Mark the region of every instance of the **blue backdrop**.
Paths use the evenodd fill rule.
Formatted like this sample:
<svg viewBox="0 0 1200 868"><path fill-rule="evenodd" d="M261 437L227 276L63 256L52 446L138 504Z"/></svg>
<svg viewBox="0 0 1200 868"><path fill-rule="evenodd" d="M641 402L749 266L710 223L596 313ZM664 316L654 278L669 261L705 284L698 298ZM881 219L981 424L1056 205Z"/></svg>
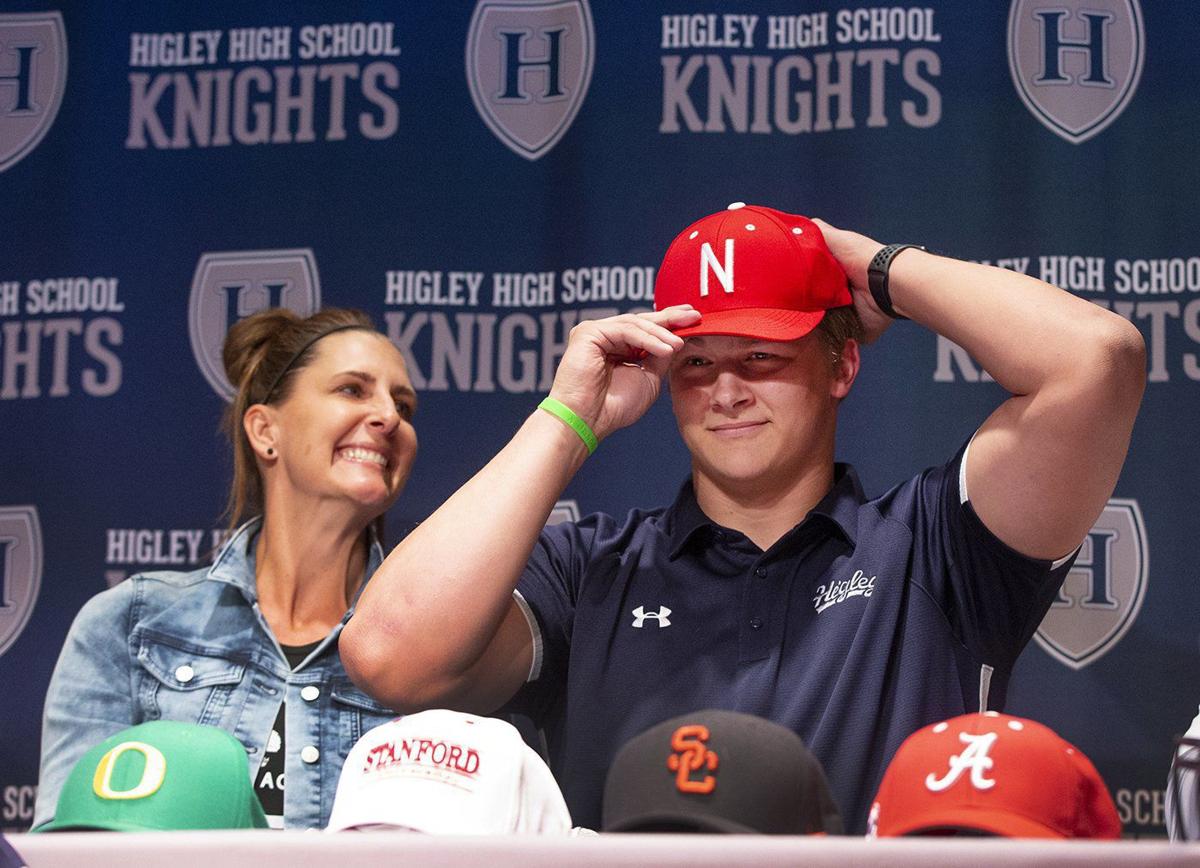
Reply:
<svg viewBox="0 0 1200 868"><path fill-rule="evenodd" d="M841 2L634 3L528 0L447 3L5 3L0 19L0 423L6 455L0 467L0 828L22 828L31 819L43 693L68 624L86 599L139 569L201 565L218 536L230 462L217 428L228 390L215 355L230 321L268 304L363 307L404 351L421 398L419 463L388 523L394 537L435 508L509 437L546 391L568 330L578 319L651 306L654 271L671 237L688 223L737 199L817 216L888 241L915 241L952 255L1031 272L1129 318L1147 338L1150 382L1125 470L1062 595L1020 663L1008 710L1046 722L1085 750L1108 780L1128 832L1158 834L1171 737L1194 715L1197 699L1197 398L1200 375L1200 162L1196 161L1199 18L1191 2L1036 0L887 7ZM899 324L865 353L863 374L843 409L839 458L855 462L873 494L949 455L1005 396L961 350L912 324ZM665 401L636 426L609 439L567 490L561 515L667 502L688 468Z"/></svg>

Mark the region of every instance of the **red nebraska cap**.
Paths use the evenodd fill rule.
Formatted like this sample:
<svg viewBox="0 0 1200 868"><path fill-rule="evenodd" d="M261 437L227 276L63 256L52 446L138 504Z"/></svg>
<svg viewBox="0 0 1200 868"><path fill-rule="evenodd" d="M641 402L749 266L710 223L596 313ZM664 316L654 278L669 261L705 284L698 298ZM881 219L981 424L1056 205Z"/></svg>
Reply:
<svg viewBox="0 0 1200 868"><path fill-rule="evenodd" d="M884 776L869 817L869 836L892 837L946 829L971 829L1006 837L1031 838L1120 838L1121 824L1105 783L1086 756L1043 724L994 712L961 716L920 729L901 745Z"/></svg>
<svg viewBox="0 0 1200 868"><path fill-rule="evenodd" d="M703 313L699 324L675 330L679 336L718 334L782 341L799 339L813 330L828 309L852 304L846 274L830 252L819 228L808 218L735 201L726 210L704 217L681 232L668 248L655 282L655 309L688 303Z"/></svg>

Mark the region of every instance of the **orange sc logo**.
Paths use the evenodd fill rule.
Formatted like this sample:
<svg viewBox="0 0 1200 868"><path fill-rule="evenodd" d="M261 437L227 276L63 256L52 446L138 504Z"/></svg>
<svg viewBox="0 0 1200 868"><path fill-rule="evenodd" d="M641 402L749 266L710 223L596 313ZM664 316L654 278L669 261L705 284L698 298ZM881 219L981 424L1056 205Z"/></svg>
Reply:
<svg viewBox="0 0 1200 868"><path fill-rule="evenodd" d="M675 753L667 758L667 768L676 773L676 787L680 792L706 794L712 792L716 785L716 778L708 774L700 780L691 779L691 774L704 768L714 772L718 766L718 754L708 750L705 743L710 737L710 731L704 725L686 725L678 728L672 735L671 746Z"/></svg>

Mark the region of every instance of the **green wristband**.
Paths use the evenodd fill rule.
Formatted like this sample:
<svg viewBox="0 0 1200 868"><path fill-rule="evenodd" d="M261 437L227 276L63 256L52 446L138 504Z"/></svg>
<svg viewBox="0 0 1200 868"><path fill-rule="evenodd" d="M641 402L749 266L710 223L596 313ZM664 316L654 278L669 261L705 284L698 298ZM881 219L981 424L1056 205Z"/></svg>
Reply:
<svg viewBox="0 0 1200 868"><path fill-rule="evenodd" d="M583 441L590 455L595 452L598 445L598 439L585 421L563 403L548 396L537 406L566 423Z"/></svg>

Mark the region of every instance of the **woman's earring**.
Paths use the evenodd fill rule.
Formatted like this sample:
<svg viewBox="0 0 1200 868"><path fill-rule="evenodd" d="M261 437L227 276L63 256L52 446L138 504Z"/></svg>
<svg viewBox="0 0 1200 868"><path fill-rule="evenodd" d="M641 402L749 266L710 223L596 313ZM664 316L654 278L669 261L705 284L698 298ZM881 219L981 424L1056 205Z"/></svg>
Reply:
<svg viewBox="0 0 1200 868"><path fill-rule="evenodd" d="M273 457L275 455L275 451L273 447L268 447L266 451L266 453L269 457Z"/></svg>

